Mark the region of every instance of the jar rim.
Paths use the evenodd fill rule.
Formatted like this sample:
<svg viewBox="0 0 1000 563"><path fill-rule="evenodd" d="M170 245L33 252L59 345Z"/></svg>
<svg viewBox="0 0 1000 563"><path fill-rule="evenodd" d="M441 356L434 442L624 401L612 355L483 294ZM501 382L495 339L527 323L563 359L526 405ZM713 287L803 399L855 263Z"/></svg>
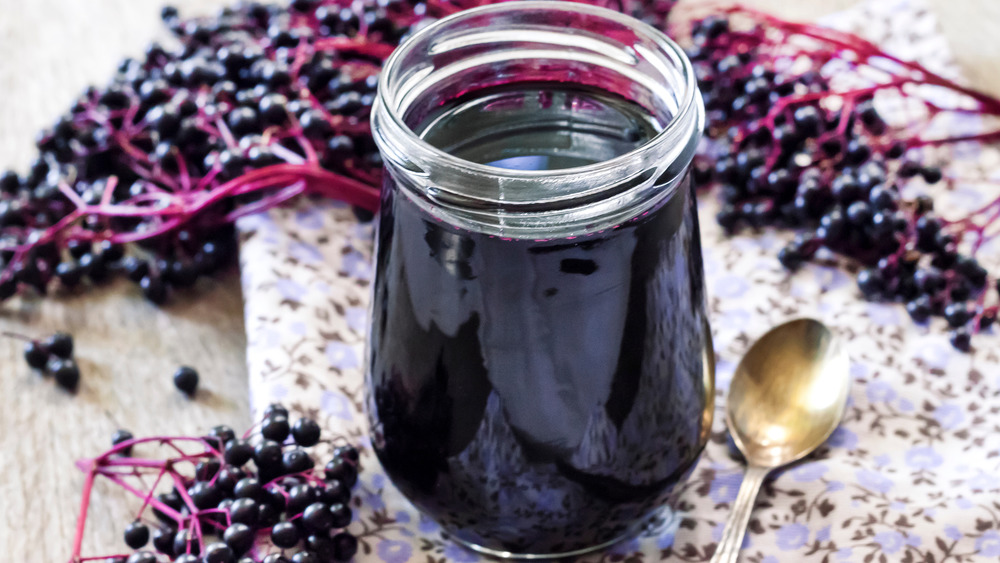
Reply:
<svg viewBox="0 0 1000 563"><path fill-rule="evenodd" d="M443 18L420 30L395 50L385 63L380 76L375 108L372 114L373 122L384 116L388 117L395 135L403 135L405 143L442 164L470 174L491 176L523 181L535 180L572 182L573 179L619 169L649 153L662 150L664 145L676 139L680 130L695 120L698 124L694 134L700 134L701 115L702 111L693 66L680 46L662 32L646 23L616 11L588 4L559 0L519 0L515 2L501 2L461 11ZM683 89L677 96L677 110L659 132L644 143L627 152L609 159L581 166L548 170L516 170L477 163L453 155L427 142L404 122L398 103L389 85L394 75L402 71L401 62L412 48L441 30L462 20L492 13L505 12L511 9L580 13L602 18L631 29L656 43L659 48L678 63L683 79Z"/></svg>

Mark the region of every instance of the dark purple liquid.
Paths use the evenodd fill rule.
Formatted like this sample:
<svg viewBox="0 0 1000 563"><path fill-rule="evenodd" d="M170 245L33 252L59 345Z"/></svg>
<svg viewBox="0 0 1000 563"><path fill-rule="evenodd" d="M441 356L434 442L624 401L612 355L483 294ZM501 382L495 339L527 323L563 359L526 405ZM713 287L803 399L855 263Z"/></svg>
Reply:
<svg viewBox="0 0 1000 563"><path fill-rule="evenodd" d="M673 486L689 472L704 445L710 413L711 367L705 362L710 349L704 303L702 269L695 203L686 180L666 201L644 215L603 233L545 241L506 239L455 228L424 211L404 192L387 185L380 214L369 367L373 444L390 478L410 500L458 539L490 549L518 553L564 553L605 543L627 534L667 500ZM632 133L611 142L643 142ZM584 135L581 147L601 139Z"/></svg>

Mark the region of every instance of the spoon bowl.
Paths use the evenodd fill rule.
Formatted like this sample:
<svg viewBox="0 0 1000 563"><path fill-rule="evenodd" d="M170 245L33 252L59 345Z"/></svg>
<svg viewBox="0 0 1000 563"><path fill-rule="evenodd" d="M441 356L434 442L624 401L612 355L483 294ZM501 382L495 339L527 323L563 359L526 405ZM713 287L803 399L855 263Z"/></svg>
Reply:
<svg viewBox="0 0 1000 563"><path fill-rule="evenodd" d="M849 360L840 341L823 323L810 319L799 319L775 327L756 342L736 367L727 398L726 423L734 440L750 466L775 467L787 464L802 458L824 442L837 427L843 415L849 389Z"/></svg>
<svg viewBox="0 0 1000 563"><path fill-rule="evenodd" d="M726 424L735 443L747 461L748 467L719 544L712 559L712 563L734 563L737 559L756 496L766 476L774 469L800 459L813 451L829 437L839 424L846 405L850 382L848 357L839 339L823 323L810 319L799 319L775 327L758 340L739 363L731 380L726 409Z"/></svg>

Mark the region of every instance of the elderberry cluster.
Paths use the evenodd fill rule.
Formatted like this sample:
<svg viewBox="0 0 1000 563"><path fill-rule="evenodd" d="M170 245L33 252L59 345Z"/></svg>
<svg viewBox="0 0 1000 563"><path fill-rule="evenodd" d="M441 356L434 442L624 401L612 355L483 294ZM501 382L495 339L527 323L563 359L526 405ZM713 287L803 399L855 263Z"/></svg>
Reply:
<svg viewBox="0 0 1000 563"><path fill-rule="evenodd" d="M345 529L352 520L351 491L358 477L358 451L351 446L341 446L335 449L332 459L320 471L306 449L320 443L320 426L311 418L301 418L290 426L287 409L273 404L266 411L256 440L239 438L230 427L215 427L204 439L215 454L197 463L192 476L183 479L183 487L156 495L151 505L155 519L139 519L127 525L124 531L125 544L136 551L130 555L109 558L106 563L154 563L165 559L179 563L325 563L349 561L357 551L357 539ZM117 453L130 454L132 435L126 431L118 431L112 441L121 448ZM268 538L273 548L263 550L260 541Z"/></svg>
<svg viewBox="0 0 1000 563"><path fill-rule="evenodd" d="M186 288L232 261L235 253L234 231L228 224L235 209L258 201L259 196L237 194L191 211L192 219L169 225L154 212L160 196L194 190L206 192L251 170L301 160L314 153L321 168L373 183L381 164L367 124L382 59L426 11L426 4L416 0L367 0L345 6L338 2L296 0L285 6L244 1L211 17L184 20L173 7L164 8L161 16L178 41L172 47L151 43L142 57L123 60L110 84L85 91L67 114L37 137L38 156L24 176L7 171L0 178L0 300L29 288L43 294L54 285L66 288L102 283L115 273L125 273L153 303L163 303L174 288ZM105 204L121 211L86 214L68 226L64 220L82 205L99 206ZM365 37L368 49L340 49L333 41ZM142 252L105 239L116 236L115 240L141 239Z"/></svg>
<svg viewBox="0 0 1000 563"><path fill-rule="evenodd" d="M951 341L957 349L969 350L971 333L987 328L996 320L998 308L976 305L988 288L988 273L975 258L958 252L962 233L934 214L933 200L925 195L910 200L902 198L900 186L918 175L928 186L943 179L940 168L918 164L908 150L907 140L895 137L867 91L832 94L829 79L815 69L796 72L777 70L773 56L746 44L735 50L735 33L726 17L712 16L694 23L690 54L707 111L706 131L722 156L712 163L702 158L693 169L693 179L698 185L717 184L722 202L716 220L728 232L774 225L801 231L777 256L788 270L796 270L823 248L856 260L863 268L857 276L858 287L867 300L903 301L914 321L924 323L932 316L944 316L952 329ZM825 104L829 97L838 97L839 104Z"/></svg>
<svg viewBox="0 0 1000 563"><path fill-rule="evenodd" d="M80 372L73 355L74 349L74 342L71 335L59 332L52 335L42 340L29 340L24 346L24 356L26 363L46 376L51 376L59 386L67 390L72 391L76 389L80 378Z"/></svg>

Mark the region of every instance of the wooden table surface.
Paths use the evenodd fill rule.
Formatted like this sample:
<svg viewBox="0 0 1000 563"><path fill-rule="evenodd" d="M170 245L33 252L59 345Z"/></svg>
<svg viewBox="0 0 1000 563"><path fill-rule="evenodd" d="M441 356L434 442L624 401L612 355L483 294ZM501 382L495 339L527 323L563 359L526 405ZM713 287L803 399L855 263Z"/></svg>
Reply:
<svg viewBox="0 0 1000 563"><path fill-rule="evenodd" d="M0 329L41 337L60 329L75 335L83 378L78 394L69 395L30 371L22 359L22 342L0 338L0 547L7 561L64 562L69 557L82 480L72 461L104 451L115 428L128 428L137 435L201 432L220 422L243 428L249 424L241 292L235 271L160 310L143 300L133 285L122 281L84 294L30 301L14 300L0 306ZM123 55L138 54L153 37L164 37L158 17L161 0L0 0L0 170L10 167L23 171L32 157L34 133L54 120L87 84L103 84ZM928 0L972 85L1000 94L1000 3L995 0ZM97 488L84 552L96 553L121 548L121 529L131 518L131 504L118 492L104 486ZM792 18L810 19L852 5L851 0L752 0L752 4ZM171 373L184 363L200 370L203 385L195 400L187 400L172 387ZM184 14L206 13L226 3L219 0L183 0L175 3Z"/></svg>

